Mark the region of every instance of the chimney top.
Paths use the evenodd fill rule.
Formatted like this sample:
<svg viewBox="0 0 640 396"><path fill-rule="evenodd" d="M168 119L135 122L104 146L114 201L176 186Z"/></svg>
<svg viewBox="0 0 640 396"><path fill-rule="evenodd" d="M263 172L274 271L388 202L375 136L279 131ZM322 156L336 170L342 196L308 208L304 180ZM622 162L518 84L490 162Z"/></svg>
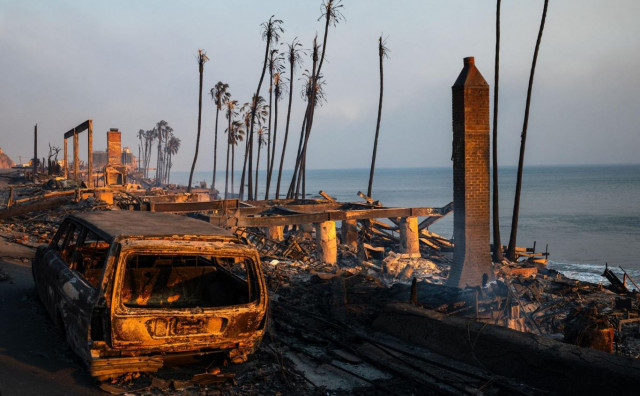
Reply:
<svg viewBox="0 0 640 396"><path fill-rule="evenodd" d="M117 128L110 128L110 131L115 131L116 132L120 130Z"/></svg>
<svg viewBox="0 0 640 396"><path fill-rule="evenodd" d="M465 57L464 60L464 65L473 65L475 64L475 60L474 57Z"/></svg>

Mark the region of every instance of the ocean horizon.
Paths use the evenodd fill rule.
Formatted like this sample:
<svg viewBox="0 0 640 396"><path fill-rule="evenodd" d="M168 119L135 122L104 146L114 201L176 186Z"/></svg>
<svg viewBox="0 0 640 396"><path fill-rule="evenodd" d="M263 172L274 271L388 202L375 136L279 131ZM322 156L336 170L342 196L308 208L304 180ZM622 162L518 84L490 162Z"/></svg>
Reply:
<svg viewBox="0 0 640 396"><path fill-rule="evenodd" d="M621 265L636 281L640 280L640 263L634 250L640 240L640 207L637 203L640 196L640 164L608 164L604 165L543 165L527 166L524 170L517 242L518 246L532 247L535 241L537 251L544 251L547 244L550 253L548 265L573 278L598 283L607 281L601 276L606 262L621 277ZM380 168L375 171L372 197L389 207L442 207L453 200L452 167L421 167L417 168ZM361 201L357 191L367 191L369 169L315 169L307 171L307 197L319 197L318 192L322 190L340 201ZM499 217L502 243L507 244L510 231L517 166L499 167L500 209ZM453 214L431 225L430 230L449 239L453 233ZM189 171L173 171L170 182L187 185ZM195 171L194 184L204 180L210 186L213 172ZM266 171L259 172L259 197L264 199ZM224 170L216 173L216 188L224 193ZM283 170L283 190L288 187L292 174L292 170ZM235 172L235 192L239 189L241 170ZM274 196L277 175L272 180L270 198Z"/></svg>

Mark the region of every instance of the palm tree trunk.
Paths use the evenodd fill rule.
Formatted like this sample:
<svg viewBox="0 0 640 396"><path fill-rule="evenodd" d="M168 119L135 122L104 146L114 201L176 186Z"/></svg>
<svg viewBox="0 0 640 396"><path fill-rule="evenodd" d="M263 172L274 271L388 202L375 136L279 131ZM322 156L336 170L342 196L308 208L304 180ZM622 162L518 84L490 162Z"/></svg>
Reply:
<svg viewBox="0 0 640 396"><path fill-rule="evenodd" d="M158 137L157 156L156 171L155 175L156 183L157 185L159 182L159 172L161 160L161 143L162 141L160 133L158 133Z"/></svg>
<svg viewBox="0 0 640 396"><path fill-rule="evenodd" d="M172 165L171 161L172 155L170 154L168 159L167 176L167 184L171 183L170 182L170 173Z"/></svg>
<svg viewBox="0 0 640 396"><path fill-rule="evenodd" d="M213 174L211 187L212 191L215 189L216 178L217 164L217 152L218 120L219 110L217 106L216 107L215 127L214 138L214 155Z"/></svg>
<svg viewBox="0 0 640 396"><path fill-rule="evenodd" d="M244 189L246 172L248 162L249 142L248 135L245 141L245 153L243 161L243 165L240 183L240 198L241 196L242 198ZM248 131L248 126L245 122L245 126Z"/></svg>
<svg viewBox="0 0 640 396"><path fill-rule="evenodd" d="M265 196L265 200L269 199L269 193L272 175L274 165L274 161L276 152L277 134L278 116L278 95L276 95L275 105L274 112L273 137L273 143L272 152L270 160L270 163L267 175L267 179Z"/></svg>
<svg viewBox="0 0 640 396"><path fill-rule="evenodd" d="M291 75L290 80L289 96L285 134L279 168L277 184L276 191L276 199L279 199L281 181L283 166L288 137L289 132L290 118L292 101L293 83L293 76L294 66L293 62L290 62Z"/></svg>
<svg viewBox="0 0 640 396"><path fill-rule="evenodd" d="M378 110L376 129L373 152L368 186L367 194L370 198L372 195L372 188L374 173L377 150L378 141L381 118L381 114L383 99L383 58L384 54L382 42L382 35L379 39L379 63L380 85L379 103Z"/></svg>
<svg viewBox="0 0 640 396"><path fill-rule="evenodd" d="M269 64L270 81L269 90L269 106L268 125L267 148L267 161L266 165L267 169L266 180L265 199L268 199L269 182L270 176L269 176L271 153L271 142L272 120L273 89L273 52L271 52L271 58ZM258 199L257 194L257 177L256 180L256 199Z"/></svg>
<svg viewBox="0 0 640 396"><path fill-rule="evenodd" d="M234 185L234 174L235 154L235 143L232 143L231 150L232 154L231 167L231 190L232 194L235 190Z"/></svg>
<svg viewBox="0 0 640 396"><path fill-rule="evenodd" d="M498 110L499 88L499 65L500 43L500 14L501 0L497 0L496 17L496 39L494 81L494 106L493 117L492 156L493 190L493 199L492 203L493 215L493 262L501 262L503 258L499 221L499 204L498 200L499 196L498 175L497 149L498 123Z"/></svg>
<svg viewBox="0 0 640 396"><path fill-rule="evenodd" d="M309 112L309 104L307 107L300 134L300 139L294 167L294 171L293 173L291 182L287 194L287 198L293 198L296 186L297 177L301 160L302 160L302 149L305 135L307 119Z"/></svg>
<svg viewBox="0 0 640 396"><path fill-rule="evenodd" d="M202 57L205 55L200 54L199 62L199 93L198 116L197 132L196 147L193 163L192 163L189 180L189 184L187 187L187 192L190 193L191 189L192 181L198 154L199 143L200 137L201 128L202 98L203 76L203 69L204 61Z"/></svg>
<svg viewBox="0 0 640 396"><path fill-rule="evenodd" d="M249 155L248 190L248 199L251 200L253 199L252 192L252 176L253 154L252 156L253 148L253 136L255 121L255 115L260 89L263 82L264 77L268 60L268 57L270 46L271 37L268 37L267 40L265 51L263 66L261 75L252 106L251 117L250 131L248 136L249 142ZM240 199L243 199L243 187L241 184L240 189Z"/></svg>
<svg viewBox="0 0 640 396"><path fill-rule="evenodd" d="M534 53L530 75L528 87L523 126L519 156L517 179L512 220L511 231L507 255L509 260L516 261L516 251L515 253L516 243L520 200L522 180L523 165L524 157L529 114L531 97L532 87L539 48L543 32L548 6L548 0L545 0L541 22Z"/></svg>
<svg viewBox="0 0 640 396"><path fill-rule="evenodd" d="M260 159L261 147L262 143L258 142L258 147L256 164L255 177L255 189L254 198L257 199L258 195L258 187L259 173L258 175L259 169L259 163ZM260 136L258 136L258 141L260 138Z"/></svg>
<svg viewBox="0 0 640 396"><path fill-rule="evenodd" d="M225 190L224 199L228 198L229 170L230 149L231 144L228 137L227 142L226 165L225 174Z"/></svg>

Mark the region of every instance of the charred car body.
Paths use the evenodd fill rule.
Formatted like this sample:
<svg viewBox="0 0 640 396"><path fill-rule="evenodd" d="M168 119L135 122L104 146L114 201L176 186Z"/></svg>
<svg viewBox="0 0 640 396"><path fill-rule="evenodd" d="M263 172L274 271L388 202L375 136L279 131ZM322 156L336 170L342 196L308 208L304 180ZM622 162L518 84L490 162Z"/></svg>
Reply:
<svg viewBox="0 0 640 396"><path fill-rule="evenodd" d="M173 356L196 355L225 351L233 363L241 363L256 349L264 334L267 317L267 291L257 252L227 231L198 220L170 214L126 211L79 213L66 217L50 244L39 247L32 267L38 295L55 323L64 333L73 350L86 362L93 376L104 378L132 371L155 371L163 365L164 360Z"/></svg>

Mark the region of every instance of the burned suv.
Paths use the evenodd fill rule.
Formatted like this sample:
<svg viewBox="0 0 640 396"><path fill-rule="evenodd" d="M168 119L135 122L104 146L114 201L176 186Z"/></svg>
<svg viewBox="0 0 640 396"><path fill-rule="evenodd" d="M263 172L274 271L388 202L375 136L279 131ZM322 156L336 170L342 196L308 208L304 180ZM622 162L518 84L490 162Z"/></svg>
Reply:
<svg viewBox="0 0 640 396"><path fill-rule="evenodd" d="M157 371L169 357L225 352L233 363L244 362L257 347L263 336L267 319L267 291L257 251L243 243L229 232L202 221L172 214L125 211L105 211L71 215L66 218L49 244L38 248L32 268L37 291L40 299L56 325L63 332L72 348L87 364L93 377L106 378L133 371Z"/></svg>

